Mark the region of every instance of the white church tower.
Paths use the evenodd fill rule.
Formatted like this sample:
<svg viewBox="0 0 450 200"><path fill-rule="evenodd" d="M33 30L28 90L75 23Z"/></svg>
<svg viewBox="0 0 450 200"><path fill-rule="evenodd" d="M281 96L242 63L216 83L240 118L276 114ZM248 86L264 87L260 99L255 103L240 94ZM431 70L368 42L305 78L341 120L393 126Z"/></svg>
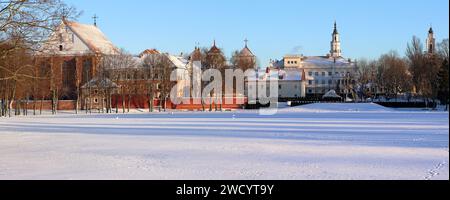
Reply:
<svg viewBox="0 0 450 200"><path fill-rule="evenodd" d="M332 35L331 48L330 55L335 58L343 56L342 55L341 46L340 37L339 33L337 29L337 24L335 21L334 26L334 30Z"/></svg>
<svg viewBox="0 0 450 200"><path fill-rule="evenodd" d="M433 27L430 27L427 40L426 39L427 49L427 53L430 54L434 54L435 52L435 48L436 42L434 41L436 41L434 37L434 32L432 28Z"/></svg>

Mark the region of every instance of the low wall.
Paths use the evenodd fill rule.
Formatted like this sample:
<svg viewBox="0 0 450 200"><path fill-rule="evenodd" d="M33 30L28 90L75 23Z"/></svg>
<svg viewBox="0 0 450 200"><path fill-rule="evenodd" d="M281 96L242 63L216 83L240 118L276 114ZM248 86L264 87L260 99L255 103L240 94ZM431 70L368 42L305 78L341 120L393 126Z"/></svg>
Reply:
<svg viewBox="0 0 450 200"><path fill-rule="evenodd" d="M34 109L39 110L42 108L42 110L51 110L52 108L52 101L50 100L46 100L42 101L38 100L39 101L28 101L27 103L23 101L19 102L15 101L12 106L14 109L16 108L18 103L20 103L20 107L22 110L24 106L27 107L28 110L30 110ZM58 110L75 110L76 108L76 101L74 100L59 100L58 103Z"/></svg>
<svg viewBox="0 0 450 200"><path fill-rule="evenodd" d="M164 107L164 103L168 109L187 110L202 110L203 108L202 103L198 104L192 99L190 99L189 103L173 104L169 99L166 104L161 100L156 99L153 104L155 109L159 107ZM20 103L20 108L23 109L24 105L29 111L34 109L39 110L42 108L42 110L51 110L52 106L52 100L46 100L42 101L38 100L39 101L29 101L26 103L23 101L19 102L15 101L12 105L14 109L16 108L18 103ZM144 96L133 96L129 99L126 95L124 99L125 109L130 103L130 109L149 109L148 97ZM239 99L233 98L232 101L228 100L233 103L229 104L223 104L221 109L238 109L243 108L246 102L246 99ZM76 100L58 100L58 110L76 110ZM112 96L112 107L122 109L122 96ZM205 109L209 109L210 105L207 98L207 101L204 106ZM213 110L216 106L213 102L212 106ZM84 105L80 105L80 109L84 108ZM226 98L221 101L226 103ZM221 107L218 103L217 108Z"/></svg>

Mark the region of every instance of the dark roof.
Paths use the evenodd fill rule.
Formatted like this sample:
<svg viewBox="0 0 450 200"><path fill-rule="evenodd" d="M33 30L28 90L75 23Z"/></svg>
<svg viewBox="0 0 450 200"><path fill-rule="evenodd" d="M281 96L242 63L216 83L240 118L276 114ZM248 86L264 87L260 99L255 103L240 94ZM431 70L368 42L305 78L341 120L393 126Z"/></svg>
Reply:
<svg viewBox="0 0 450 200"><path fill-rule="evenodd" d="M201 61L202 59L202 52L201 54L200 48L196 47L195 46L195 50L191 53L190 57L190 61Z"/></svg>
<svg viewBox="0 0 450 200"><path fill-rule="evenodd" d="M239 56L246 57L253 57L254 55L251 50L247 47L247 44L240 52Z"/></svg>
<svg viewBox="0 0 450 200"><path fill-rule="evenodd" d="M213 45L211 48L208 53L209 54L221 54L222 52L216 45L215 39Z"/></svg>

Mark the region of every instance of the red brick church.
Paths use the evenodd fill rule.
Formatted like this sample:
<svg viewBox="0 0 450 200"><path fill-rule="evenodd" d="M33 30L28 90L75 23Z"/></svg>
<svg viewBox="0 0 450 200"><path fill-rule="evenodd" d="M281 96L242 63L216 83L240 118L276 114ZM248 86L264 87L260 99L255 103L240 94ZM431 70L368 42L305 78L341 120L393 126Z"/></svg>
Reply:
<svg viewBox="0 0 450 200"><path fill-rule="evenodd" d="M116 54L120 52L107 37L102 32L95 24L93 25L82 24L65 20L62 20L62 22L55 32L51 35L49 39L43 46L41 51L37 53L36 60L37 69L41 77L50 74L48 85L58 92L58 98L61 100L76 100L79 95L80 88L95 76L96 69L102 56L107 55Z"/></svg>

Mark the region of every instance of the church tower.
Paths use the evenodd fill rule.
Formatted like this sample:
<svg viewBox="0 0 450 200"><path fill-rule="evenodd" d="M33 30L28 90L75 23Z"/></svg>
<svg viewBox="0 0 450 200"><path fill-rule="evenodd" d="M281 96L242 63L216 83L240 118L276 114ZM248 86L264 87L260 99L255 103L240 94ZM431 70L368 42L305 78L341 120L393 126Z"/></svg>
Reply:
<svg viewBox="0 0 450 200"><path fill-rule="evenodd" d="M330 55L335 58L337 57L341 57L342 55L341 46L340 37L339 33L337 29L337 24L335 21L334 26L334 30L332 35L331 48Z"/></svg>
<svg viewBox="0 0 450 200"><path fill-rule="evenodd" d="M431 26L428 33L428 37L426 41L427 47L427 53L430 54L434 54L435 52L435 46L436 42L435 44L434 32Z"/></svg>

